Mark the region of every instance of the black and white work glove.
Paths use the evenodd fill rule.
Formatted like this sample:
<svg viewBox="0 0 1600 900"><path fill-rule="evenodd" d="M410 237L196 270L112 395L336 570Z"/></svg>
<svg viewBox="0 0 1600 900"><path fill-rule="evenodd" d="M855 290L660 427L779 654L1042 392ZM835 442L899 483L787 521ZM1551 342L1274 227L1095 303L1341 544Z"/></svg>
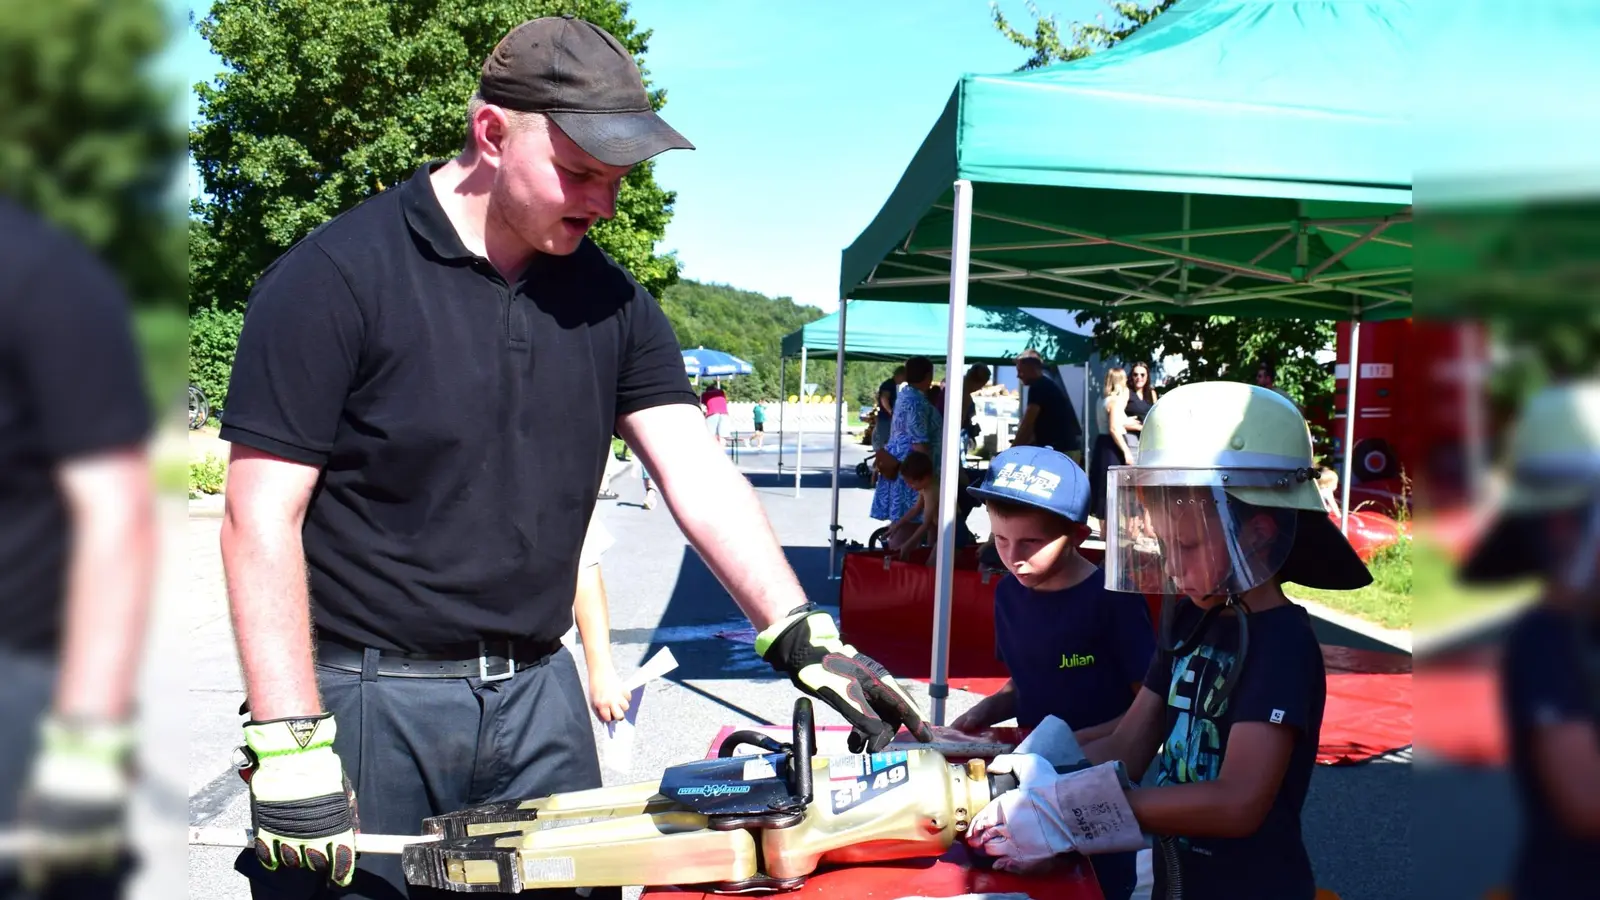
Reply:
<svg viewBox="0 0 1600 900"><path fill-rule="evenodd" d="M756 652L777 670L788 675L798 688L836 709L853 726L848 745L851 753L878 752L891 742L902 724L916 740L929 743L934 737L919 707L881 664L841 642L837 626L829 614L815 611L807 604L762 632L756 639Z"/></svg>
<svg viewBox="0 0 1600 900"><path fill-rule="evenodd" d="M20 829L39 842L22 860L23 882L39 890L56 876L107 870L115 865L127 847L126 814L133 774L133 732L127 723L78 720L51 716L41 721L39 746L20 805Z"/></svg>
<svg viewBox="0 0 1600 900"><path fill-rule="evenodd" d="M305 869L326 874L338 887L351 884L355 865L355 836L358 826L355 794L333 749L336 728L332 713L319 716L246 723L239 769L250 787L254 852L265 870Z"/></svg>

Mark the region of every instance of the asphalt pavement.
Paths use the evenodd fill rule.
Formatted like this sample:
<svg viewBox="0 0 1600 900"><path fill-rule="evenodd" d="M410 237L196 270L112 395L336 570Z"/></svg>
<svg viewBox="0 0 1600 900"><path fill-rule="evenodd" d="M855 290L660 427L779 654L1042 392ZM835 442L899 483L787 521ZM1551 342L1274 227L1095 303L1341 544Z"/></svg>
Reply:
<svg viewBox="0 0 1600 900"><path fill-rule="evenodd" d="M603 562L612 623L613 656L624 678L660 647L671 648L680 668L650 686L641 707L632 765L625 771L605 770L606 784L654 780L666 766L703 756L720 726L788 723L797 693L753 653L747 621L682 536L664 503L648 511L641 506L642 486L635 477L617 483L620 498L596 507L617 543ZM187 781L190 825L244 827L249 820L246 788L230 768L230 755L239 738L242 685L228 618L217 543L219 518L200 512L186 521L186 590L179 610L187 639L189 752L181 781ZM1387 900L1411 896L1411 765L1405 758L1344 769L1318 768L1304 814L1305 831L1320 883L1347 900ZM741 452L741 462L811 600L836 609L839 583L828 579L829 445L823 435L809 436L798 497L792 469L781 477L775 472L776 452ZM235 851L191 847L188 859L189 896L222 900L248 898L245 880L233 870ZM863 541L880 524L867 517L871 493L858 487L852 469L868 452L852 443L844 447L840 509L843 538ZM947 716L952 719L979 698L953 689ZM819 724L844 724L830 708L817 704ZM909 689L926 704L926 687L912 682ZM581 653L574 635L568 635L575 654Z"/></svg>

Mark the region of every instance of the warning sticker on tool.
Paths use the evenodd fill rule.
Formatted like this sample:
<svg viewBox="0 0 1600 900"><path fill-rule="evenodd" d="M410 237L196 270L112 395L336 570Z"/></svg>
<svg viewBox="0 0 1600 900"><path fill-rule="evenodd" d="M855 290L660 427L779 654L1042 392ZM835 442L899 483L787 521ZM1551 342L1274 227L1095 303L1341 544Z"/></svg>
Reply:
<svg viewBox="0 0 1600 900"><path fill-rule="evenodd" d="M569 882L575 880L575 860L570 857L551 857L547 858L534 858L523 860L523 879L532 883Z"/></svg>
<svg viewBox="0 0 1600 900"><path fill-rule="evenodd" d="M745 762L743 770L743 780L750 781L763 779L776 778L776 773L774 766L765 757L758 757Z"/></svg>
<svg viewBox="0 0 1600 900"><path fill-rule="evenodd" d="M884 753L838 757L830 761L830 789L835 814L844 812L908 782L909 774L906 751L893 751Z"/></svg>

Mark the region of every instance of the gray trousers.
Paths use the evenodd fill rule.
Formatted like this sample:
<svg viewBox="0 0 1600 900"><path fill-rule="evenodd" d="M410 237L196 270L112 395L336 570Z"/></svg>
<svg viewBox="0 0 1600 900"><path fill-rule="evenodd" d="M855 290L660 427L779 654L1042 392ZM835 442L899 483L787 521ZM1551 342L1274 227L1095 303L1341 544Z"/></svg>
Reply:
<svg viewBox="0 0 1600 900"><path fill-rule="evenodd" d="M485 683L476 678L446 679L393 677L363 674L318 667L318 682L325 706L337 722L335 749L355 790L361 832L417 835L423 818L486 803L525 799L601 786L601 775L586 700L572 654L564 647L541 664L520 671L508 680ZM455 897L459 894L406 885L398 856L361 856L350 888L338 889L306 872L264 872L251 851L244 852L236 866L252 880L252 897L291 900L342 897L382 900ZM571 890L529 891L517 896L541 899L575 897ZM600 889L589 894L595 900L620 896L620 889Z"/></svg>

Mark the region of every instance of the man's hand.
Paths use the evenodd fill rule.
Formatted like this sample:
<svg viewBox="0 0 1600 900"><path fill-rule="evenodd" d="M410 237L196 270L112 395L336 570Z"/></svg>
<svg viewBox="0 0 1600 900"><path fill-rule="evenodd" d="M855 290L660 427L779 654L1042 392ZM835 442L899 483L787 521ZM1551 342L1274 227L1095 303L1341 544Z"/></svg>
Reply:
<svg viewBox="0 0 1600 900"><path fill-rule="evenodd" d="M319 716L247 723L245 729L246 747L240 748L245 760L240 773L249 784L256 856L266 870L305 868L326 874L335 885L348 886L353 878L355 859L355 835L358 825L354 793L332 748L336 730L332 713Z"/></svg>
<svg viewBox="0 0 1600 900"><path fill-rule="evenodd" d="M110 869L126 847L125 818L131 778L132 734L127 724L68 720L50 717L41 724L41 742L20 807L22 830L33 834L42 842L39 850L28 853L23 861L23 880L38 889L54 875Z"/></svg>
<svg viewBox="0 0 1600 900"><path fill-rule="evenodd" d="M834 707L853 727L848 743L851 753L878 752L891 742L902 724L920 742L932 741L932 732L919 708L881 664L841 642L837 627L829 615L802 607L757 636L756 652L777 670L788 674L797 687Z"/></svg>

